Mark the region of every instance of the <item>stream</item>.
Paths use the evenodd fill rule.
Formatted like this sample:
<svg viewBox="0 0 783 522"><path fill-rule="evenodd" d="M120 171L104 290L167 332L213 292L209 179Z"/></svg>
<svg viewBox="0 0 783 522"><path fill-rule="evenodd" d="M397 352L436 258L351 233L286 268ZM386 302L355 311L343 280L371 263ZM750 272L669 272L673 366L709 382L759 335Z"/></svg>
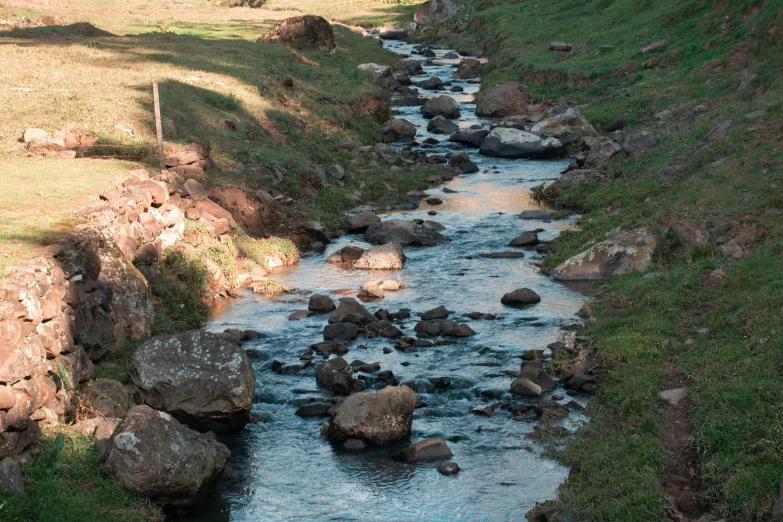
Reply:
<svg viewBox="0 0 783 522"><path fill-rule="evenodd" d="M343 236L329 244L326 253L304 257L297 266L276 270L269 276L303 292L268 299L248 292L214 313L207 327L215 332L230 328L258 330L265 336L244 346L260 354L254 362L257 379L253 411L265 420L250 424L227 443L232 451L231 466L239 477L227 482L194 520L223 521L295 520L418 521L495 521L520 520L538 502L553 498L569 469L542 455L542 448L526 436L536 424L535 416L513 419L509 410L498 408L492 416L477 415L471 409L498 401L481 397L480 391L494 388L507 391L525 350L542 349L563 337L562 327L578 322L575 315L586 299L583 295L540 274L535 263L541 256L529 248L521 259L487 259L479 254L515 250L506 245L523 231L542 228L539 239L549 241L574 224L572 219L548 222L517 219L521 210L542 208L531 197L531 187L557 179L567 160L507 160L479 156L476 149L466 149L481 172L462 176L427 192L443 200L437 207L423 203L416 211L383 213L381 218L429 219L443 224L451 243L425 248L405 247L408 260L403 270L389 274L343 268L325 263L326 256L349 244L369 248L362 235ZM320 436L321 418L296 417L296 399L329 396L316 385L315 364L292 375L279 375L270 368L273 360L296 364L310 345L320 341L329 315L315 315L293 322L287 316L298 310L305 310L310 293L328 294L337 302L334 290L360 287L375 275L389 279L398 276L410 287L364 305L371 311L411 309L411 318L395 324L411 336L419 314L443 304L452 312L450 318L470 325L477 335L409 353L392 350L395 340L360 337L349 345L346 361L379 362L382 370L391 370L400 381L450 377L450 388L416 395L427 405L415 411L411 440L387 447L350 452ZM408 444L428 437L445 437L462 471L455 476L444 476L436 471L436 463L407 464L390 457ZM438 91L420 91L424 96L453 95L462 111L459 127L490 123L475 116L472 100L480 85L458 80ZM429 134L419 107L401 107L399 116L417 125L419 143L430 136L440 141L426 152L445 155L455 149L446 136ZM524 309L507 308L499 302L503 294L527 286L542 296L540 304ZM436 75L450 82L458 60L441 59L449 50L434 49L437 57L414 82ZM389 50L423 60L407 42L384 41ZM466 315L475 311L501 315L499 320L471 320ZM562 423L571 430L585 419L575 410ZM563 404L584 398L569 397L561 387L543 396L564 395ZM451 93L452 86L462 86L463 92Z"/></svg>

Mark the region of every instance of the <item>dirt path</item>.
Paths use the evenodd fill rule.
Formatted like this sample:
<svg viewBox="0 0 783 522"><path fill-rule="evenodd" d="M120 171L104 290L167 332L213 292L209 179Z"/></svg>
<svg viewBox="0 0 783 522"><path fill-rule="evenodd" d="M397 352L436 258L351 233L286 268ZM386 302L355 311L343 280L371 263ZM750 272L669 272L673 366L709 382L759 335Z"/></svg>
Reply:
<svg viewBox="0 0 783 522"><path fill-rule="evenodd" d="M691 441L692 426L688 416L689 401L687 397L687 381L679 374L677 361L671 356L665 360L663 366L664 374L661 381L661 392L668 391L671 398L660 403L658 415L661 423L660 443L667 451L668 457L662 479L662 486L671 500L673 508L669 518L675 522L686 522L700 520L713 520L708 515L704 516L707 510L698 500L701 484L698 472L698 455Z"/></svg>

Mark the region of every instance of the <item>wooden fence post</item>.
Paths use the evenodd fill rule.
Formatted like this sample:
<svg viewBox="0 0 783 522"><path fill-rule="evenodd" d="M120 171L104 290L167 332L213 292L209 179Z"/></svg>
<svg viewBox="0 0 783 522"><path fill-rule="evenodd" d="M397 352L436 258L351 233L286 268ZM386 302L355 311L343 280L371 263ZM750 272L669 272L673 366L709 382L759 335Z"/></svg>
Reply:
<svg viewBox="0 0 783 522"><path fill-rule="evenodd" d="M166 169L163 147L163 140L160 107L158 85L155 81L153 84L154 112L159 155L160 169L162 171Z"/></svg>

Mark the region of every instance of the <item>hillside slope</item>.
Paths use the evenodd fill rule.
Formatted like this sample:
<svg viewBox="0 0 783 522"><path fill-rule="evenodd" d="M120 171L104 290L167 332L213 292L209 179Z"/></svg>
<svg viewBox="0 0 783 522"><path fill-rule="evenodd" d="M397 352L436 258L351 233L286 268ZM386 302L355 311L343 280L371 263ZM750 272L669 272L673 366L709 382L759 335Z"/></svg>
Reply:
<svg viewBox="0 0 783 522"><path fill-rule="evenodd" d="M605 183L586 183L559 193L558 203L583 214L579 232L566 234L554 245L544 270L600 241L614 228L646 227L661 238L656 254L656 276L626 275L606 283L592 311L598 323L589 331L591 347L600 354L604 372L590 412L593 421L556 454L569 463L581 460L581 473L573 475L561 488L558 506L596 520L695 520L705 512L732 520L770 520L783 468L783 386L780 376L783 365L783 265L783 166L781 104L783 97L783 4L780 0L716 2L667 0L528 1L468 0L470 9L441 27L425 30L421 38L442 40L459 48L482 47L490 59L483 88L509 80L526 82L534 98L560 101L579 108L598 129L622 117L626 128L606 135L620 142L630 132L645 130L659 134L656 147L638 156L624 156L602 168ZM687 387L686 406L672 407L658 397L659 390ZM683 224L709 239L691 245L674 231ZM572 44L570 53L550 52L550 41Z"/></svg>

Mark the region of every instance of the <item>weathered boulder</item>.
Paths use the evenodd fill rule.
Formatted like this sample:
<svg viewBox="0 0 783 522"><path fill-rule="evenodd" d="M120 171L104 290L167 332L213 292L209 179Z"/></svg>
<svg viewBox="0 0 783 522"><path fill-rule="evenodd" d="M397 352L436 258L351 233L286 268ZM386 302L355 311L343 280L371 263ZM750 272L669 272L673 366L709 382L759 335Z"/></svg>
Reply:
<svg viewBox="0 0 783 522"><path fill-rule="evenodd" d="M405 256L399 243L391 242L385 244L372 247L369 251L365 252L353 265L354 268L368 270L395 270L402 269L407 258Z"/></svg>
<svg viewBox="0 0 783 522"><path fill-rule="evenodd" d="M318 313L326 313L334 311L336 307L333 300L328 296L320 294L313 294L310 298L308 308L308 310Z"/></svg>
<svg viewBox="0 0 783 522"><path fill-rule="evenodd" d="M565 261L556 267L552 272L554 279L560 281L583 280L599 280L635 272L645 271L653 266L652 254L656 245L656 238L642 227L632 231L616 235Z"/></svg>
<svg viewBox="0 0 783 522"><path fill-rule="evenodd" d="M367 230L365 234L366 239L371 243L378 245L390 243L396 243L400 245L425 246L434 246L438 244L449 242L448 238L424 225L411 220L395 219L390 219L370 226Z"/></svg>
<svg viewBox="0 0 783 522"><path fill-rule="evenodd" d="M583 183L600 182L603 178L597 170L589 169L577 169L564 172L556 181L545 187L545 191L549 197L555 197L562 190L576 187Z"/></svg>
<svg viewBox="0 0 783 522"><path fill-rule="evenodd" d="M510 241L509 246L520 248L531 247L537 245L539 241L537 233L532 231L523 232L523 233Z"/></svg>
<svg viewBox="0 0 783 522"><path fill-rule="evenodd" d="M470 79L475 78L478 76L471 66L466 63L461 63L456 70L453 75L453 79Z"/></svg>
<svg viewBox="0 0 783 522"><path fill-rule="evenodd" d="M540 136L547 137L554 137L565 143L570 143L589 136L593 137L597 137L598 133L586 118L581 113L577 108L568 108L565 112L544 119L531 128L531 132Z"/></svg>
<svg viewBox="0 0 783 522"><path fill-rule="evenodd" d="M169 415L146 406L138 406L130 410L111 436L99 460L100 468L118 485L162 505L189 506L200 503L215 485L230 456L230 452L226 446L181 424Z"/></svg>
<svg viewBox="0 0 783 522"><path fill-rule="evenodd" d="M349 439L358 439L378 445L382 445L405 438L410 435L416 399L414 391L406 387L388 386L379 391L357 393L348 397L335 407L330 424L322 430L330 440L343 441Z"/></svg>
<svg viewBox="0 0 783 522"><path fill-rule="evenodd" d="M167 412L193 427L205 431L219 431L242 429L248 420L255 384L255 376L251 363L243 349L225 336L199 330L193 330L174 335L156 337L142 344L132 356L129 371L131 381L137 389L139 397L145 404Z"/></svg>
<svg viewBox="0 0 783 522"><path fill-rule="evenodd" d="M381 221L380 217L370 212L361 212L363 213L353 214L347 218L345 224L346 228L349 233L362 233L366 231L368 227Z"/></svg>
<svg viewBox="0 0 783 522"><path fill-rule="evenodd" d="M509 82L489 88L476 99L476 115L482 117L502 117L520 114L525 111L529 98L529 92L527 87L517 82Z"/></svg>
<svg viewBox="0 0 783 522"><path fill-rule="evenodd" d="M383 279L379 278L373 278L369 280L369 281L362 285L361 289L358 295L361 298L370 299L379 298L383 298L385 294L383 286Z"/></svg>
<svg viewBox="0 0 783 522"><path fill-rule="evenodd" d="M447 459L454 456L445 440L442 438L438 437L436 438L430 438L417 442L403 450L397 457L407 462L416 462L421 461Z"/></svg>
<svg viewBox="0 0 783 522"><path fill-rule="evenodd" d="M328 390L338 395L350 395L352 390L353 370L350 364L341 356L336 358L330 359L316 368L316 380L319 385Z"/></svg>
<svg viewBox="0 0 783 522"><path fill-rule="evenodd" d="M467 337L475 335L475 331L467 324L458 324L454 321L450 320L445 320L440 325L440 331L444 336L460 338Z"/></svg>
<svg viewBox="0 0 783 522"><path fill-rule="evenodd" d="M119 382L115 380L103 378L97 378L90 388L90 395L95 411L103 417L112 418L124 417L127 412L136 405L133 400L133 397L126 387Z"/></svg>
<svg viewBox="0 0 783 522"><path fill-rule="evenodd" d="M422 107L422 113L424 117L429 119L438 116L442 116L447 119L455 119L459 118L461 114L458 104L452 97L443 95L429 99Z"/></svg>
<svg viewBox="0 0 783 522"><path fill-rule="evenodd" d="M525 396L540 396L542 392L541 387L533 382L526 378L518 378L513 381L510 386L510 391L515 394Z"/></svg>
<svg viewBox="0 0 783 522"><path fill-rule="evenodd" d="M353 264L364 255L366 251L360 247L350 246L346 246L335 252L328 257L327 256L326 262L332 264Z"/></svg>
<svg viewBox="0 0 783 522"><path fill-rule="evenodd" d="M437 467L437 471L443 475L453 475L458 473L461 469L457 462L452 461L440 462Z"/></svg>
<svg viewBox="0 0 783 522"><path fill-rule="evenodd" d="M442 319L446 319L450 313L445 306L442 305L423 313L419 315L423 321L429 321Z"/></svg>
<svg viewBox="0 0 783 522"><path fill-rule="evenodd" d="M501 299L501 303L508 306L519 308L535 304L540 302L540 296L532 290L527 288L521 288L505 294Z"/></svg>
<svg viewBox="0 0 783 522"><path fill-rule="evenodd" d="M304 15L289 18L276 25L256 41L260 43L284 43L297 48L313 50L329 53L334 53L336 49L335 37L332 27L327 20L321 17L312 15Z"/></svg>
<svg viewBox="0 0 783 522"><path fill-rule="evenodd" d="M429 78L420 84L419 83L420 87L426 90L437 90L442 88L444 84L442 80L438 76L434 76Z"/></svg>
<svg viewBox="0 0 783 522"><path fill-rule="evenodd" d="M435 336L439 335L441 331L440 326L440 322L435 320L422 320L417 323L414 328L414 331L420 334L424 334L428 336Z"/></svg>
<svg viewBox="0 0 783 522"><path fill-rule="evenodd" d="M24 493L24 482L18 461L12 458L5 458L0 463L0 491L11 491L20 494L20 495Z"/></svg>
<svg viewBox="0 0 783 522"><path fill-rule="evenodd" d="M375 317L355 299L350 297L342 297L336 309L329 317L329 323L353 323L359 325L363 325L374 321Z"/></svg>
<svg viewBox="0 0 783 522"><path fill-rule="evenodd" d="M414 15L414 21L418 24L424 25L431 24L438 24L452 17L465 7L464 4L455 0L429 0L421 5Z"/></svg>
<svg viewBox="0 0 783 522"><path fill-rule="evenodd" d="M448 139L448 141L458 143L470 148L479 148L491 131L484 129L469 129L452 134Z"/></svg>
<svg viewBox="0 0 783 522"><path fill-rule="evenodd" d="M399 141L408 141L414 138L417 132L415 125L406 120L398 118L393 118L382 127L383 137L384 143L391 143Z"/></svg>
<svg viewBox="0 0 783 522"><path fill-rule="evenodd" d="M487 136L480 146L480 154L495 157L516 159L523 158L542 158L555 157L562 154L564 150L562 142L555 138L546 138L524 131L512 128L495 127Z"/></svg>
<svg viewBox="0 0 783 522"><path fill-rule="evenodd" d="M323 331L323 336L325 341L349 341L355 339L358 335L358 325L352 322L339 322L326 325Z"/></svg>
<svg viewBox="0 0 783 522"><path fill-rule="evenodd" d="M436 116L436 117L428 121L427 130L435 134L453 134L459 131L459 126L442 116Z"/></svg>
<svg viewBox="0 0 783 522"><path fill-rule="evenodd" d="M638 156L656 146L659 140L659 135L652 131L644 130L627 135L623 141L622 146L626 153L632 156Z"/></svg>
<svg viewBox="0 0 783 522"><path fill-rule="evenodd" d="M127 259L119 248L108 245L98 251L100 266L98 283L105 291L110 300L107 309L115 342L107 345L100 341L100 346L96 343L81 343L88 349L88 353L93 360L102 356L107 351L117 349L124 345L124 339L137 341L151 336L154 312L151 298L146 279Z"/></svg>
<svg viewBox="0 0 783 522"><path fill-rule="evenodd" d="M593 146L585 162L585 168L598 168L610 162L618 155L623 152L623 148L616 142L612 140L605 140Z"/></svg>

